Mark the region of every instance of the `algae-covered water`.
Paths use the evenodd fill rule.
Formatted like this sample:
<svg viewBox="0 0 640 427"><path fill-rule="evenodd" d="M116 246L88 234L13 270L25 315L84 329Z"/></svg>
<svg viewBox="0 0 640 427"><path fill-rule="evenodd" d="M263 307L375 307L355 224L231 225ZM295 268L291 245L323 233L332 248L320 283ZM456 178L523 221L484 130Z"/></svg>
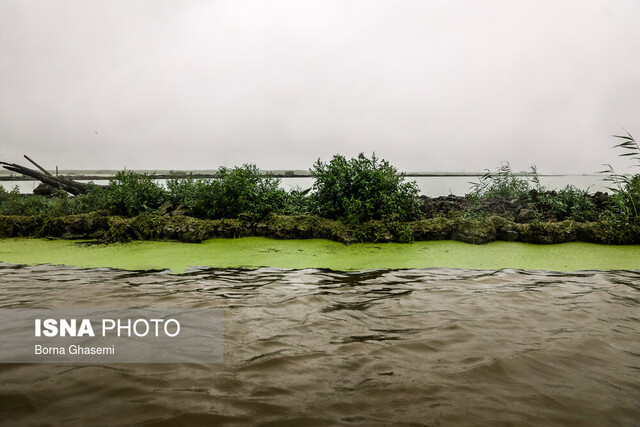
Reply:
<svg viewBox="0 0 640 427"><path fill-rule="evenodd" d="M26 265L49 264L69 265L88 268L105 267L133 270L156 270L169 269L179 273L193 266L220 268L257 268L265 266L290 269L321 268L344 271L380 269L397 269L441 267L480 269L496 269L507 268L560 271L595 270L630 270L640 268L640 245L616 246L574 242L554 245L539 245L499 241L481 245L475 245L454 241L433 241L404 244L387 243L377 244L366 243L347 245L326 240L278 240L256 237L233 239L213 239L196 244L158 241L138 241L122 244L103 245L78 241L16 238L0 240L0 261Z"/></svg>
<svg viewBox="0 0 640 427"><path fill-rule="evenodd" d="M637 315L640 309L640 246L609 246L581 243L542 245L503 242L475 245L454 241L417 242L412 244L344 244L323 240L277 240L255 237L235 239L215 239L196 244L140 241L109 245L66 240L0 239L0 309L43 308L53 309L212 308L224 310L224 360L215 364L0 364L0 424L7 425L383 425L637 425L640 420L640 323Z"/></svg>

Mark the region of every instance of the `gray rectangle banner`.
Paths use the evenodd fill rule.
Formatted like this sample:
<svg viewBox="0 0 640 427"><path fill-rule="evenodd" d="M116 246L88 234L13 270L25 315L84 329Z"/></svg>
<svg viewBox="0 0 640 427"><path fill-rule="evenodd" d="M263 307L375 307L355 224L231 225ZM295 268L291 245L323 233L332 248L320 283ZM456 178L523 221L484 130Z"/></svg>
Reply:
<svg viewBox="0 0 640 427"><path fill-rule="evenodd" d="M221 363L223 359L223 309L11 309L0 309L0 363Z"/></svg>

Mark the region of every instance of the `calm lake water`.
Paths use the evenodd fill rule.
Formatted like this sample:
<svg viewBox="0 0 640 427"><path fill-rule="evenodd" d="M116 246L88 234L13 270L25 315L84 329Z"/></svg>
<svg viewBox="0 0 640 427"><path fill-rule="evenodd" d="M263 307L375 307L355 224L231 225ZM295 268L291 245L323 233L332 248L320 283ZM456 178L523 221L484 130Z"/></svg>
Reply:
<svg viewBox="0 0 640 427"><path fill-rule="evenodd" d="M262 269L251 271L194 270L184 275L53 266L21 267L0 263L0 308L131 308L135 307L216 308L224 309L224 364L128 364L96 365L14 364L0 365L0 422L9 425L74 424L215 425L391 425L405 423L424 425L640 425L640 271L558 273L514 270L484 271L450 269L350 272Z"/></svg>
<svg viewBox="0 0 640 427"><path fill-rule="evenodd" d="M441 196L445 196L450 194L463 195L469 192L471 188L471 182L477 182L479 178L473 177L463 177L457 176L449 177L440 176L436 177L426 177L406 178L410 181L416 181L422 194L432 197ZM563 188L567 185L573 185L578 188L592 192L601 191L605 191L608 184L603 179L603 175L559 175L555 176L544 176L540 177L541 184L551 190L558 190ZM0 181L0 185L9 191L17 185L21 193L31 193L39 183L35 181ZM287 190L298 187L302 189L310 188L313 183L313 178L283 178L281 181L281 187ZM95 181L96 184L108 184L107 180L102 181ZM158 180L158 182L164 183L167 180Z"/></svg>

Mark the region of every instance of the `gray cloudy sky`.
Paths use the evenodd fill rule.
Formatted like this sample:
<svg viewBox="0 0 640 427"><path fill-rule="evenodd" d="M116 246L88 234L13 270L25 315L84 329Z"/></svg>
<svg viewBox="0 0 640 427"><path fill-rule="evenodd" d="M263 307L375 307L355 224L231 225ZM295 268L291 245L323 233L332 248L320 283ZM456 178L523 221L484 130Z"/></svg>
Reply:
<svg viewBox="0 0 640 427"><path fill-rule="evenodd" d="M262 169L307 169L319 157L326 159L338 152L349 156L372 151L406 171L474 171L493 167L507 159L517 171L536 163L541 172L592 173L607 161L623 168L611 146L621 125L640 138L640 0L361 0L231 0L227 1L143 0L0 0L0 160L22 162L22 154L28 154L48 167L77 168L196 169L255 162Z"/></svg>

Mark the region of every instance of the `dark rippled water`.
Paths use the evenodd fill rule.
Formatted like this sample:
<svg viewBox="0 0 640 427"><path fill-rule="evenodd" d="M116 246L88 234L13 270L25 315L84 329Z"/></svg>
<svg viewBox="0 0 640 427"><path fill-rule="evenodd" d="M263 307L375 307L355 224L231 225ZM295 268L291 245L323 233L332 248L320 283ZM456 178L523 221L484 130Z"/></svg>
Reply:
<svg viewBox="0 0 640 427"><path fill-rule="evenodd" d="M162 272L129 272L105 269L79 269L53 266L21 267L0 264L0 308L27 307L53 308L80 307L130 308L135 307L225 308L225 357L224 364L0 365L0 419L7 424L136 424L167 425L183 424L238 425L386 425L395 424L458 425L499 424L530 425L570 424L581 425L640 425L640 272L584 272L567 274L511 270L487 271L440 269L340 273L316 270L194 271L180 276Z"/></svg>

